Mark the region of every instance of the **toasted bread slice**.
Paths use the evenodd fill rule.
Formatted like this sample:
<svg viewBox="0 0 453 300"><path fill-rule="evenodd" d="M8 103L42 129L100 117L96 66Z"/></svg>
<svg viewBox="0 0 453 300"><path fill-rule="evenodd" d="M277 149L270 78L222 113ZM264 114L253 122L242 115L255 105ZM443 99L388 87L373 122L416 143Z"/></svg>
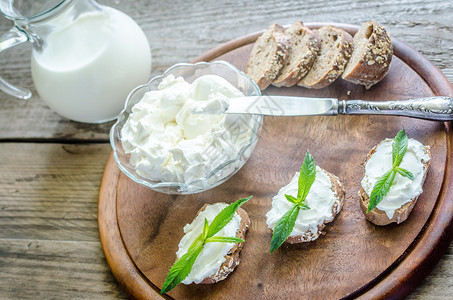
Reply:
<svg viewBox="0 0 453 300"><path fill-rule="evenodd" d="M302 22L297 21L285 30L285 34L290 38L290 42L288 50L288 54L284 64L279 74L272 84L279 87L283 86L288 87L295 85L300 79L306 75L311 68L317 56L321 42L321 38L318 32L314 30L311 30L304 26Z"/></svg>
<svg viewBox="0 0 453 300"><path fill-rule="evenodd" d="M255 81L261 90L263 90L270 85L279 73L287 56L289 43L289 37L285 35L283 27L277 24L271 24L257 40L255 43L251 53L249 59L246 69L246 74Z"/></svg>
<svg viewBox="0 0 453 300"><path fill-rule="evenodd" d="M381 210L376 207L368 213L367 212L368 207L370 199L368 195L362 187L359 192L360 201L360 205L366 219L376 225L383 226L396 222L398 224L399 224L406 220L413 209L417 201L419 196L413 198L410 202L406 203L394 212L393 217L390 219L385 212ZM426 178L431 159L431 155L429 146L424 146L425 152L429 157L429 160L423 163L424 176L422 182L422 186ZM365 163L370 159L375 152L380 143L368 153Z"/></svg>
<svg viewBox="0 0 453 300"><path fill-rule="evenodd" d="M321 45L319 54L308 74L299 81L298 85L309 88L318 89L328 86L332 83L342 74L351 55L353 50L353 39L350 34L340 29L327 25L320 28L318 31L321 37Z"/></svg>
<svg viewBox="0 0 453 300"><path fill-rule="evenodd" d="M370 21L363 24L358 32L354 35L354 50L350 59L342 76L342 78L356 84L365 85L366 89L382 80L389 71L393 53L393 49L390 37L382 26L375 21Z"/></svg>
<svg viewBox="0 0 453 300"><path fill-rule="evenodd" d="M200 284L211 284L225 279L236 267L240 262L240 253L245 243L237 243L228 251L227 255L224 256L225 260L220 266L218 270L212 275L201 280ZM250 225L250 219L246 211L239 207L237 211L236 211L240 218L239 228L236 232L236 237L240 238L245 240L245 236L248 229ZM198 212L195 218L203 211L204 211L209 204L205 204Z"/></svg>
<svg viewBox="0 0 453 300"><path fill-rule="evenodd" d="M332 216L330 219L326 219L322 224L317 226L317 231L313 232L309 230L300 235L294 236L290 236L285 242L292 244L296 243L309 242L316 240L321 234L324 234L323 230L326 224L333 221L336 216L341 210L343 206L345 195L345 190L343 186L338 177L324 170L330 178L332 185L332 190L336 198L336 199L332 207Z"/></svg>

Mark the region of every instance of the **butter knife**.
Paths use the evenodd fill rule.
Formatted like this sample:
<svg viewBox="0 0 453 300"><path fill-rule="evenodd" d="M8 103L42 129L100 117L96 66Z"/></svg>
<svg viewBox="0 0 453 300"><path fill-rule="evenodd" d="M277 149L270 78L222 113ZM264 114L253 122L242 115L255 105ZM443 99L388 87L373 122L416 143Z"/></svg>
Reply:
<svg viewBox="0 0 453 300"><path fill-rule="evenodd" d="M339 114L350 115L390 115L411 117L431 120L444 121L448 121L453 120L453 98L441 96L423 98L406 100L390 101L339 100L335 98L317 98L303 97L281 96L266 95L262 96L249 96L237 98L230 98L226 107L225 113L230 114L255 114L275 116L306 116L319 115L334 116Z"/></svg>

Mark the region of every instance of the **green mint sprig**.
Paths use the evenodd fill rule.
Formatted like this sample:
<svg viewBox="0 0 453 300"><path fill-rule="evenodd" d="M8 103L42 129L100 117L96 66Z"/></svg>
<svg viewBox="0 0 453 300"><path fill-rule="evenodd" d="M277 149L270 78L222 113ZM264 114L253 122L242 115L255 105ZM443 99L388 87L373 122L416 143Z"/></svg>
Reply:
<svg viewBox="0 0 453 300"><path fill-rule="evenodd" d="M249 200L252 196L240 199L224 208L214 219L209 225L206 217L204 222L203 231L192 243L187 252L174 263L167 276L160 293L163 294L171 290L184 280L189 274L198 256L206 243L214 242L233 243L240 243L245 241L236 237L225 237L213 236L217 233L231 221L235 213L240 206Z"/></svg>
<svg viewBox="0 0 453 300"><path fill-rule="evenodd" d="M293 229L300 210L306 210L310 209L305 202L306 198L315 179L316 175L316 167L312 156L307 149L307 151L301 169L299 177L297 199L293 196L285 194L286 199L295 205L290 210L283 215L274 227L273 234L271 241L271 247L270 251L271 253L280 247L289 236Z"/></svg>
<svg viewBox="0 0 453 300"><path fill-rule="evenodd" d="M370 200L367 212L368 213L376 207L388 193L393 183L395 177L397 173L411 180L415 180L413 174L409 171L401 167L399 167L407 150L408 142L408 138L403 128L396 136L393 141L392 146L392 169L388 171L380 177L374 186L370 196Z"/></svg>

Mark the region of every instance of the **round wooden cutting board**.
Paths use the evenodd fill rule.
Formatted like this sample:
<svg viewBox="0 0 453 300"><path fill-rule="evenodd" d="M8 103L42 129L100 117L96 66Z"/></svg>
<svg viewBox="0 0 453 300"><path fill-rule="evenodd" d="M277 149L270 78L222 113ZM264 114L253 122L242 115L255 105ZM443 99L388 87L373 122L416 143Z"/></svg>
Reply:
<svg viewBox="0 0 453 300"><path fill-rule="evenodd" d="M329 299L347 297L403 297L421 282L448 246L452 238L453 196L451 133L450 124L392 116L340 116L336 117L265 117L259 141L250 159L240 171L225 183L204 193L184 196L175 196L158 193L135 183L119 171L112 156L108 160L100 189L98 219L102 245L109 265L118 281L135 298L161 298L158 293L169 269L174 262L178 244L183 235L183 226L191 221L204 203L230 202L251 195L255 196L242 207L248 212L252 221L241 256L241 263L226 280L210 285L180 285L163 297L179 299L286 299L309 298ZM365 157L372 147L387 137L394 137L403 126L410 138L414 138L431 147L432 159L424 190L408 220L402 224L378 227L365 220L360 208L358 195ZM343 210L325 229L326 234L314 242L283 246L271 255L270 250L271 232L267 229L265 213L271 208L271 200L281 187L287 184L300 167L307 149L311 151L317 165L340 177L346 189L346 196ZM301 87L283 88L270 87L263 93L274 95L296 95L345 99L392 100L440 95L453 96L453 88L439 70L420 54L397 40L393 40L395 53L389 73L383 81L368 90L340 79L330 86L320 90L309 90ZM243 71L257 34L232 41L201 56L197 60L227 60ZM357 27L341 24L333 24L353 33ZM323 24L309 24L310 27L316 28Z"/></svg>

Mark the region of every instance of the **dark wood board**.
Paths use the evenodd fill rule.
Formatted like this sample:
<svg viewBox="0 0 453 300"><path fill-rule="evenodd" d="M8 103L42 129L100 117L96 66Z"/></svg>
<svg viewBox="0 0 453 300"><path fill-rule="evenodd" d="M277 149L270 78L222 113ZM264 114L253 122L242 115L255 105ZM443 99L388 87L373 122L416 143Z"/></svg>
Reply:
<svg viewBox="0 0 453 300"><path fill-rule="evenodd" d="M253 194L254 198L244 205L252 220L239 267L225 280L213 285L180 285L166 296L178 299L194 299L293 298L302 297L321 298L405 296L424 278L451 241L452 235L453 204L450 124L399 117L359 116L340 116L336 117L303 117L287 118L265 117L259 143L247 164L227 182L212 190L200 194L185 196L172 196L158 193L136 184L119 171L112 157L107 162L100 191L98 217L102 245L108 262L116 278L133 297L140 298L159 298L157 291L161 287L167 272L174 261L183 226L192 220L203 203L228 202ZM360 209L358 193L363 172L363 163L369 150L384 138L394 136L404 125L407 135L431 146L433 158L423 193L408 220L403 224L378 227L366 221ZM310 150L317 164L340 177L347 190L344 208L335 221L326 227L326 235L311 243L284 246L273 254L269 255L270 232L267 228L265 214L270 208L272 198L282 186L287 184L295 172L300 168L306 149ZM341 80L322 90L309 90L302 88L269 88L264 92L269 94L335 97L342 99L391 100L438 95L453 96L453 89L441 72L420 54L399 41L394 40L395 54L389 74L382 82L368 90ZM197 60L224 59L243 70L253 43L258 35L254 34L228 43L201 56ZM336 24L352 33L356 28L348 25ZM322 24L310 24L315 28Z"/></svg>

